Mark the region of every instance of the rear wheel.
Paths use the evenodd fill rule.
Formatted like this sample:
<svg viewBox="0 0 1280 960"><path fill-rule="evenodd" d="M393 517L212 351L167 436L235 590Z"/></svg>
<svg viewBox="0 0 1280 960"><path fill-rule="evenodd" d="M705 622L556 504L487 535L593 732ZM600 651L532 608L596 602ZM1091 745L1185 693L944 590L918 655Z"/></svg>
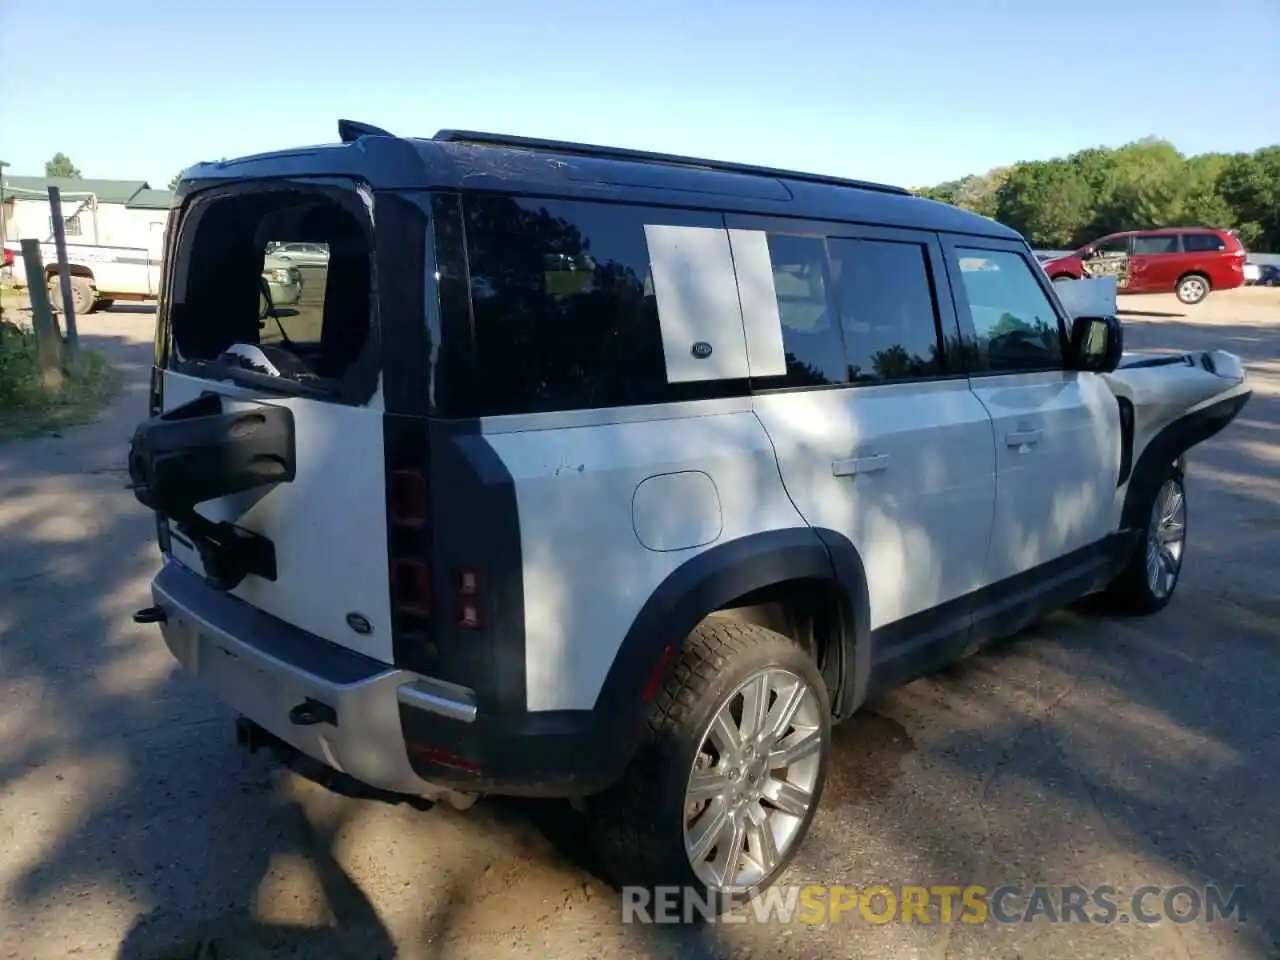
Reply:
<svg viewBox="0 0 1280 960"><path fill-rule="evenodd" d="M672 887L698 899L680 902L681 917L707 904L711 913L720 913L771 885L791 861L809 829L822 792L831 748L830 706L826 687L811 657L788 638L756 625L710 620L697 627L655 703L646 738L620 783L590 804L594 844L606 871L621 886Z"/></svg>
<svg viewBox="0 0 1280 960"><path fill-rule="evenodd" d="M1190 274L1181 279L1176 288L1176 296L1182 304L1193 305L1199 303L1207 297L1211 288L1208 278L1199 274Z"/></svg>
<svg viewBox="0 0 1280 960"><path fill-rule="evenodd" d="M1069 281L1074 279L1073 277L1067 274L1058 274L1051 278L1052 282L1056 283Z"/></svg>
<svg viewBox="0 0 1280 960"><path fill-rule="evenodd" d="M1144 537L1126 567L1103 595L1108 605L1118 612L1137 615L1152 614L1162 609L1169 603L1178 584L1186 546L1187 509L1183 474L1174 467L1155 493L1148 511L1148 522Z"/></svg>
<svg viewBox="0 0 1280 960"><path fill-rule="evenodd" d="M70 282L73 307L77 316L82 316L93 312L97 298L95 288L92 279L78 275L70 277ZM61 283L58 274L54 273L49 278L50 296L53 306L60 312L65 312L63 304Z"/></svg>

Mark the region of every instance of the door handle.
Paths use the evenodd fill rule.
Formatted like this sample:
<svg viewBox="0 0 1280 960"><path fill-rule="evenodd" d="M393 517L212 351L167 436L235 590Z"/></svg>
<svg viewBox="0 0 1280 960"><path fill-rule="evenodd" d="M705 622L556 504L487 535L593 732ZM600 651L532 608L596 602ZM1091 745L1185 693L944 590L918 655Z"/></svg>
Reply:
<svg viewBox="0 0 1280 960"><path fill-rule="evenodd" d="M1032 445L1038 442L1041 438L1043 434L1043 429L1030 429L1030 430L1010 432L1006 434L1006 445L1012 447L1019 447L1025 445Z"/></svg>
<svg viewBox="0 0 1280 960"><path fill-rule="evenodd" d="M833 475L838 477L877 472L887 469L889 458L888 454L881 454L862 458L851 458L834 461L832 465Z"/></svg>

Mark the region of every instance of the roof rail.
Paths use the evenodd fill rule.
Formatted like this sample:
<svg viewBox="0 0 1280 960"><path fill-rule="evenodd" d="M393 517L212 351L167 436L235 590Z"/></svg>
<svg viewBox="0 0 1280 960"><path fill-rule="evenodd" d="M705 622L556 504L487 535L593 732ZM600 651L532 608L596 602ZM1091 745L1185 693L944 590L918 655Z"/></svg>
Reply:
<svg viewBox="0 0 1280 960"><path fill-rule="evenodd" d="M910 191L898 186L746 164L705 159L632 149L476 131L445 129L437 132L432 139L438 141L487 146L516 148L618 160L657 163L750 175L763 176L864 189L904 195L909 195Z"/></svg>

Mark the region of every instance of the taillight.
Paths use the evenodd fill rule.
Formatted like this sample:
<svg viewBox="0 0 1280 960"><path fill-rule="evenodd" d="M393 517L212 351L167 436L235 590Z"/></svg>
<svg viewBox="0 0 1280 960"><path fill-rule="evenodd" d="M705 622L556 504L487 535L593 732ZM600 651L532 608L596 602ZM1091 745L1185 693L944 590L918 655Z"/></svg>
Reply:
<svg viewBox="0 0 1280 960"><path fill-rule="evenodd" d="M429 617L431 608L431 596L432 580L430 570L426 564L416 559L401 558L394 561L393 570L397 612L422 619Z"/></svg>
<svg viewBox="0 0 1280 960"><path fill-rule="evenodd" d="M457 591L457 620L459 628L468 629L480 629L479 583L477 573L473 570L465 569L459 571Z"/></svg>
<svg viewBox="0 0 1280 960"><path fill-rule="evenodd" d="M422 558L426 554L418 532L425 526L429 513L429 489L425 476L417 470L395 470L389 478L387 500L388 515L393 528L391 570L393 593L396 613L416 621L428 620L432 610L433 586L432 570ZM420 624L407 625L416 630L421 628Z"/></svg>
<svg viewBox="0 0 1280 960"><path fill-rule="evenodd" d="M388 509L391 520L397 526L412 529L418 529L425 523L429 510L428 486L425 478L420 472L409 470L394 471L391 477L388 501Z"/></svg>

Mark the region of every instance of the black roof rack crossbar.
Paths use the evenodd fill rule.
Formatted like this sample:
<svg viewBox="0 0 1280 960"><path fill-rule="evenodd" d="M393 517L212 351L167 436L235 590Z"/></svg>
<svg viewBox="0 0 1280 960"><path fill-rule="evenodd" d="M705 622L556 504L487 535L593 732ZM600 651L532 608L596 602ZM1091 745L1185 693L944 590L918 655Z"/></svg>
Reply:
<svg viewBox="0 0 1280 960"><path fill-rule="evenodd" d="M438 131L432 139L439 141L499 147L507 147L608 159L625 160L702 168L710 170L859 188L909 196L910 191L898 186L760 166L631 149L475 131L445 129Z"/></svg>

